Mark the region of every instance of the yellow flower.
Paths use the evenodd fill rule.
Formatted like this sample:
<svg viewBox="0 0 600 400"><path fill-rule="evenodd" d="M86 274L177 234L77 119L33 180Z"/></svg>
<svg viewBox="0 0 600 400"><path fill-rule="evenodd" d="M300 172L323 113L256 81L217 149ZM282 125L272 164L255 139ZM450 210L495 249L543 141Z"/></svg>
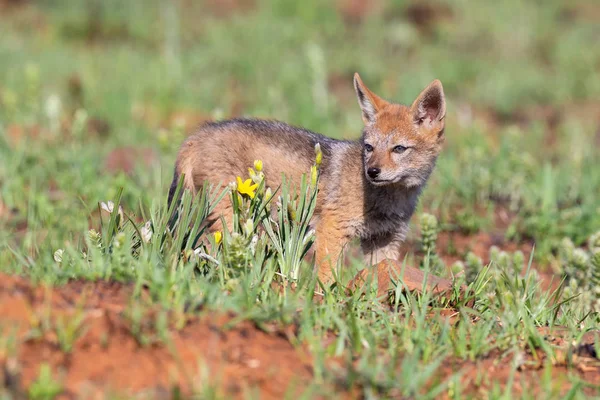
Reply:
<svg viewBox="0 0 600 400"><path fill-rule="evenodd" d="M255 160L254 163L254 169L259 172L262 171L263 167L263 163L262 160Z"/></svg>
<svg viewBox="0 0 600 400"><path fill-rule="evenodd" d="M252 200L255 196L255 190L257 189L258 185L259 184L256 184L252 185L252 179L248 179L243 182L242 181L241 177L237 176L237 191L241 194L243 194L248 195Z"/></svg>
<svg viewBox="0 0 600 400"><path fill-rule="evenodd" d="M215 233L214 231L214 239L216 244L219 245L221 243L222 239L222 233L220 231L216 231Z"/></svg>

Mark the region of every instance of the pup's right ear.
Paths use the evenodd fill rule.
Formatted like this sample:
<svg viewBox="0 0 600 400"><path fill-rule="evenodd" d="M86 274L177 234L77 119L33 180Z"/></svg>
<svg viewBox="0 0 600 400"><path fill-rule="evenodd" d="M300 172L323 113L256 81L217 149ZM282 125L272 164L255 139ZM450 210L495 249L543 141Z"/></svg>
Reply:
<svg viewBox="0 0 600 400"><path fill-rule="evenodd" d="M354 73L354 87L357 95L358 101L362 111L362 117L365 125L373 122L376 115L388 102L376 95L367 88L362 81L358 73Z"/></svg>
<svg viewBox="0 0 600 400"><path fill-rule="evenodd" d="M444 133L446 109L445 97L442 85L440 81L436 79L425 88L413 103L411 107L415 124L418 126L419 131L435 138L440 142L444 139Z"/></svg>
<svg viewBox="0 0 600 400"><path fill-rule="evenodd" d="M432 126L436 124L443 126L443 122L446 112L446 105L444 92L442 84L439 80L436 79L427 86L421 93L414 102L411 107L415 121L420 125L424 123L428 126Z"/></svg>

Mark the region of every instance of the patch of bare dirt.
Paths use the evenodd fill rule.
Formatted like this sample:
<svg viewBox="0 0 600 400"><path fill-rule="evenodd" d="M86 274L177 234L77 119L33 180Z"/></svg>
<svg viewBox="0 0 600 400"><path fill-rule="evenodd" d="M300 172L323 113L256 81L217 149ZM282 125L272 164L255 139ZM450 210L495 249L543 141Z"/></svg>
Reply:
<svg viewBox="0 0 600 400"><path fill-rule="evenodd" d="M509 113L501 113L494 109L490 108L466 105L458 116L461 121L461 125L467 125L476 120L482 121L486 127L486 131L490 132L489 138L493 144L499 145L501 137L497 133L499 128L514 125L524 130L531 127L533 123L542 123L545 129L544 139L541 143L542 149L550 154L562 151L559 145L559 135L561 127L570 119L578 119L596 127L596 135L594 139L596 144L600 144L600 103L595 100L583 101L563 104L559 106L551 105L535 105L522 107Z"/></svg>
<svg viewBox="0 0 600 400"><path fill-rule="evenodd" d="M376 265L362 270L351 280L347 286L350 290L362 289L367 281L376 279L378 284L378 296L384 296L391 289L393 289L393 280L397 278L401 278L405 291L421 293L425 288L425 291L431 292L437 299L444 298L449 301L452 297L453 284L450 280L432 275L426 276L423 270L415 267L404 265L404 263L396 260L384 260Z"/></svg>
<svg viewBox="0 0 600 400"><path fill-rule="evenodd" d="M5 219L7 219L11 213L8 207L6 206L1 197L0 198L0 220Z"/></svg>
<svg viewBox="0 0 600 400"><path fill-rule="evenodd" d="M17 7L26 5L30 1L28 0L0 0L0 10L4 9L8 9L15 8Z"/></svg>
<svg viewBox="0 0 600 400"><path fill-rule="evenodd" d="M123 172L128 175L132 174L137 166L148 168L157 163L158 163L158 155L154 149L150 148L126 147L113 149L106 157L104 163L105 170L110 173L117 174L115 173Z"/></svg>
<svg viewBox="0 0 600 400"><path fill-rule="evenodd" d="M559 15L559 19L567 23L588 22L596 23L600 22L600 4L594 0L577 0L565 3Z"/></svg>
<svg viewBox="0 0 600 400"><path fill-rule="evenodd" d="M435 26L444 20L448 20L452 18L452 9L447 5L439 2L427 1L413 1L406 7L405 12L406 17L424 34L431 34L433 31Z"/></svg>
<svg viewBox="0 0 600 400"><path fill-rule="evenodd" d="M9 124L6 128L6 138L9 145L14 148L27 145L29 141L41 144L55 145L66 141L71 141L74 139L72 130L73 124L73 118L69 117L65 117L60 120L60 125L57 130L52 130L37 124ZM103 119L91 116L87 120L87 133L91 136L102 139L107 137L111 129L109 122Z"/></svg>
<svg viewBox="0 0 600 400"><path fill-rule="evenodd" d="M35 125L29 126L25 126L17 124L9 124L6 129L8 142L13 146L17 146L27 140L36 140L39 138L41 130L39 126Z"/></svg>
<svg viewBox="0 0 600 400"><path fill-rule="evenodd" d="M564 112L560 109L556 107L548 105L539 105L519 108L508 113L502 113L495 109L490 107L484 107L472 105L464 105L463 109L458 117L462 120L463 125L471 124L475 120L479 120L484 123L488 132L492 133L491 138L496 145L499 139L496 134L498 128L513 125L523 128L529 127L534 121L543 123L548 131L549 136L556 136L556 130L563 119ZM550 140L555 141L556 137Z"/></svg>
<svg viewBox="0 0 600 400"><path fill-rule="evenodd" d="M353 85L353 72L347 70L346 73L333 73L328 76L328 81L327 83L329 92L333 94L338 102L342 105L346 107L350 105L354 105L356 101L356 97Z"/></svg>
<svg viewBox="0 0 600 400"><path fill-rule="evenodd" d="M204 113L199 112L196 110L185 110L181 109L172 113L167 116L166 120L161 123L164 127L174 128L172 127L181 128L186 135L192 133L192 131L204 123L213 120L212 116Z"/></svg>
<svg viewBox="0 0 600 400"><path fill-rule="evenodd" d="M482 259L484 263L490 262L490 247L495 246L502 250L509 252L514 252L518 250L523 252L528 262L533 247L533 243L516 243L505 239L504 234L487 232L480 232L470 235L465 234L458 231L452 232L441 232L438 236L437 248L442 258L447 265L463 259L468 252L472 252Z"/></svg>
<svg viewBox="0 0 600 400"><path fill-rule="evenodd" d="M0 322L2 327L11 326L18 327L18 347L15 359L0 353L0 364L5 374L4 381L11 382L13 392L22 392L37 378L41 363L49 363L63 385L65 398L97 398L111 391L115 393L131 393L143 391L168 397L172 390L179 388L184 394L211 388L229 397L242 398L253 388L261 392L261 398L282 398L290 386L302 391L313 376L310 361L302 350L293 347L282 331L275 329L268 333L246 321L229 328L224 327L233 316L210 313L201 317L187 316L185 324L181 330L169 329L169 339L164 342L155 342L142 346L138 341L128 313L128 303L132 290L129 286L107 282L72 282L59 289L47 289L33 286L23 278L2 275L0 279ZM34 336L31 332L47 314L51 321L66 317L73 319L78 317L78 305L83 313L82 331L74 341L72 351L68 353L62 350L55 330L51 329ZM157 335L152 314L147 314L141 328L147 335Z"/></svg>
<svg viewBox="0 0 600 400"><path fill-rule="evenodd" d="M213 15L220 18L226 18L236 14L250 12L256 8L256 0L206 0L205 5L206 9Z"/></svg>
<svg viewBox="0 0 600 400"><path fill-rule="evenodd" d="M583 391L588 395L598 395L598 391L592 386L600 384L600 363L595 355L591 355L587 349L594 344L594 335L588 335L576 346L562 345L556 349L554 359L549 359L541 350L534 353L527 351L517 354L509 352L505 353L495 350L483 358L473 361L457 360L449 359L444 361L440 370L441 376L449 376L460 370L460 382L464 393L468 393L478 398L487 398L492 389L497 386L503 390L512 381L512 389L515 394L526 392L537 397L551 389L556 398L564 398L574 384L568 380L568 375L575 375L589 385ZM564 343L566 338L555 333L547 334L546 340L550 342L554 341ZM549 380L547 375L546 366L551 366ZM446 393L441 398L452 398ZM540 328L541 332L548 328ZM513 369L516 363L516 373ZM541 386L544 382L547 386Z"/></svg>
<svg viewBox="0 0 600 400"><path fill-rule="evenodd" d="M203 123L213 120L213 116L208 113L202 112L196 109L186 108L178 108L175 110L167 112L152 104L148 103L137 103L132 108L132 118L151 129L157 129L161 128L166 130L177 129L183 131L186 135L191 133L192 131Z"/></svg>
<svg viewBox="0 0 600 400"><path fill-rule="evenodd" d="M383 4L380 0L373 0L369 1L359 0L336 0L336 6L337 10L347 24L357 24L361 22L370 15L380 10Z"/></svg>
<svg viewBox="0 0 600 400"><path fill-rule="evenodd" d="M111 131L111 127L110 123L106 120L101 118L96 117L92 117L88 118L86 125L89 134L102 138L106 138Z"/></svg>

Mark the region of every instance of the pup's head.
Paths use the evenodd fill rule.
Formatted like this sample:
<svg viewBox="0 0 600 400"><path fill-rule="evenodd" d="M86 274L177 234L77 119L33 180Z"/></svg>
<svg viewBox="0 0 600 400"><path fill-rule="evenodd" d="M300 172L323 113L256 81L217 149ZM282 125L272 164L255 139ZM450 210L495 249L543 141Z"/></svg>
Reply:
<svg viewBox="0 0 600 400"><path fill-rule="evenodd" d="M354 75L354 84L365 125L362 137L365 176L368 182L377 186L399 184L408 188L420 186L426 182L432 171L444 140L445 99L442 85L439 80L435 80L424 89L410 107L390 103L370 91L363 83L358 74Z"/></svg>

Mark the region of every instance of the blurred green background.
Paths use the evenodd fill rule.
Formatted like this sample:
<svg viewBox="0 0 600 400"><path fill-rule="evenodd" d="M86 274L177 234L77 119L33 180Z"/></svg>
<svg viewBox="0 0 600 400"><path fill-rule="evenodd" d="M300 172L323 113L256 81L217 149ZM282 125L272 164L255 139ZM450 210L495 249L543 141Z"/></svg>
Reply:
<svg viewBox="0 0 600 400"><path fill-rule="evenodd" d="M239 116L276 118L337 138L357 138L363 126L352 86L352 74L358 71L367 85L384 98L407 104L432 80L439 77L445 88L448 106L446 146L420 206L438 216L445 229L472 233L493 227L498 208L512 216L505 236L511 240L535 240L538 258L550 260L560 239L566 235L579 244L600 227L600 151L600 6L597 0L414 1L352 0L322 1L229 0L179 1L133 0L70 0L54 1L0 0L0 245L31 256L51 257L53 249L78 241L87 227L97 225L97 203L113 198L119 187L124 187L124 207L139 215L154 202L165 202L177 149L184 137L201 121ZM14 252L1 252L0 261L12 266Z"/></svg>

